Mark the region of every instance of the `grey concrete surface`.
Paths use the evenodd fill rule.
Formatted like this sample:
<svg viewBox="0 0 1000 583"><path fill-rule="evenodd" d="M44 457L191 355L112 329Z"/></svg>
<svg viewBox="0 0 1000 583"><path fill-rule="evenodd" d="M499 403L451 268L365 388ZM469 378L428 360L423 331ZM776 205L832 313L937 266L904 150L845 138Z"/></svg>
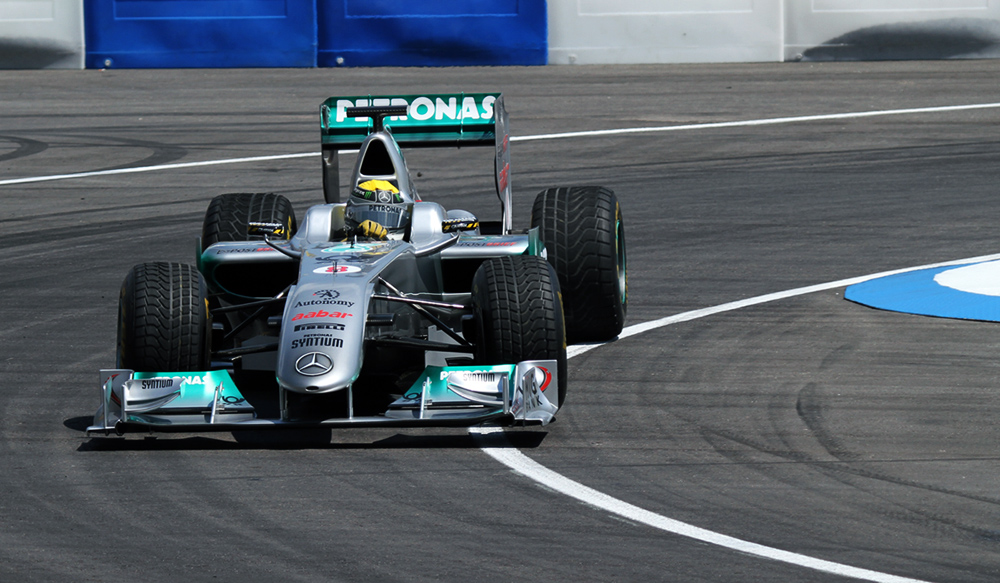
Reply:
<svg viewBox="0 0 1000 583"><path fill-rule="evenodd" d="M274 191L290 197L299 213L322 199L318 157L8 184L12 179L254 156L318 152L317 105L330 94L503 90L516 136L578 131L995 102L1000 62L960 62L448 69L0 72L0 355L0 579L13 581L164 580L209 581L842 581L842 577L735 553L631 523L542 488L483 454L482 441L457 430L335 432L329 447L241 446L226 435L185 435L106 442L82 436L97 404L96 370L113 364L117 289L132 263L157 260L190 261L209 198L232 191ZM845 301L833 289L677 324L603 346L570 362L569 402L556 423L541 430L512 432L506 439L537 462L599 491L669 517L772 547L880 572L935 582L996 581L1000 575L997 325L878 312ZM525 226L535 191L562 184L604 184L619 193L629 244L630 324L773 292L896 268L998 252L996 232L1000 110L976 110L632 135L514 142L512 171L518 225ZM416 151L409 159L425 197L488 216L497 206L489 191L489 154L475 150Z"/></svg>

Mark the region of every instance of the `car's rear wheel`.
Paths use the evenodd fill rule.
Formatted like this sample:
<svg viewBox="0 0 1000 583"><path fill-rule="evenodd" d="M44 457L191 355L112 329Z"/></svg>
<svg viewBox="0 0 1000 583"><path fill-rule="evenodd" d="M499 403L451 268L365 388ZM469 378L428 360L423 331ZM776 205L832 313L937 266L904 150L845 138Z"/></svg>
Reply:
<svg viewBox="0 0 1000 583"><path fill-rule="evenodd" d="M539 228L548 259L555 269L563 295L568 339L571 343L612 340L622 331L628 306L627 261L624 228L620 206L613 191L603 187L584 186L547 189L537 195L532 209L531 226Z"/></svg>
<svg viewBox="0 0 1000 583"><path fill-rule="evenodd" d="M285 235L275 239L289 239L297 227L294 211L290 201L284 196L271 193L226 193L213 198L206 212L202 233L202 250L217 242L260 240L264 237L260 235L249 235L247 229L249 222L279 223L285 227Z"/></svg>
<svg viewBox="0 0 1000 583"><path fill-rule="evenodd" d="M156 262L136 265L128 273L122 285L120 295L117 352L117 367L148 372L205 371L210 363L210 334L211 326L207 300L207 288L201 274L193 266L176 263Z"/></svg>
<svg viewBox="0 0 1000 583"><path fill-rule="evenodd" d="M477 332L476 359L483 364L511 364L528 360L556 360L558 376L558 407L565 401L567 383L565 330L558 281L550 265L540 258L531 256L512 256L489 259L479 267L473 279L472 292L472 303Z"/></svg>

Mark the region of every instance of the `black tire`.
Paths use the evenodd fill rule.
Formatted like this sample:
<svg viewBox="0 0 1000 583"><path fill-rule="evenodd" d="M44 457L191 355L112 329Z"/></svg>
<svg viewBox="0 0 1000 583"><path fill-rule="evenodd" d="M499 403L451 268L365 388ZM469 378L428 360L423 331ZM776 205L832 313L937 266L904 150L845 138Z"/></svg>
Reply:
<svg viewBox="0 0 1000 583"><path fill-rule="evenodd" d="M489 259L480 266L474 276L472 287L472 303L477 332L476 345L476 360L483 364L512 364L527 360L556 360L558 376L558 407L565 402L567 379L565 329L558 283L551 266L540 258L531 256L513 256Z"/></svg>
<svg viewBox="0 0 1000 583"><path fill-rule="evenodd" d="M286 227L286 235L282 238L289 239L297 227L294 210L289 200L284 196L271 193L226 193L213 198L206 212L202 233L202 250L218 242L262 240L264 236L248 235L246 226L251 222L269 222L280 223Z"/></svg>
<svg viewBox="0 0 1000 583"><path fill-rule="evenodd" d="M204 371L210 364L210 335L211 327L208 309L206 285L200 273L192 266L177 263L158 262L135 265L128 273L121 287L119 309L117 366L121 368L150 372Z"/></svg>
<svg viewBox="0 0 1000 583"><path fill-rule="evenodd" d="M608 341L616 337L623 328L628 307L627 259L623 221L620 206L614 193L603 187L585 186L547 189L537 195L532 208L531 226L539 228L549 261L555 269L563 295L568 341L572 343Z"/></svg>

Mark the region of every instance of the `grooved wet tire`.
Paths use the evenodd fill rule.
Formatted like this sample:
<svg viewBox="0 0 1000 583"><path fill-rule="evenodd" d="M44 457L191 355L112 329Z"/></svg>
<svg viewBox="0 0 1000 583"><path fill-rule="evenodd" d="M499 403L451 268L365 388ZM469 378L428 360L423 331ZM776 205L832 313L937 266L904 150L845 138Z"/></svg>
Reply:
<svg viewBox="0 0 1000 583"><path fill-rule="evenodd" d="M119 368L150 372L201 371L207 369L210 363L210 325L207 300L207 289L201 274L193 266L176 263L156 262L136 265L128 273L121 287L119 309L117 362Z"/></svg>
<svg viewBox="0 0 1000 583"><path fill-rule="evenodd" d="M558 362L558 406L565 402L567 378L565 330L558 284L553 268L543 259L532 256L512 256L486 260L478 269L473 278L472 291L472 303L477 332L476 359L483 364L514 364L521 361L550 359Z"/></svg>
<svg viewBox="0 0 1000 583"><path fill-rule="evenodd" d="M531 226L539 228L549 261L555 269L563 295L568 341L572 343L606 341L615 338L623 328L628 306L627 263L624 230L620 206L613 191L602 187L584 186L547 189L537 195L532 208Z"/></svg>
<svg viewBox="0 0 1000 583"><path fill-rule="evenodd" d="M285 239L290 238L297 226L293 208L289 200L284 196L271 193L226 193L213 198L206 212L202 233L202 249L206 249L212 244L219 242L262 240L263 236L250 236L247 232L247 225L251 222L273 222L280 223L286 227Z"/></svg>

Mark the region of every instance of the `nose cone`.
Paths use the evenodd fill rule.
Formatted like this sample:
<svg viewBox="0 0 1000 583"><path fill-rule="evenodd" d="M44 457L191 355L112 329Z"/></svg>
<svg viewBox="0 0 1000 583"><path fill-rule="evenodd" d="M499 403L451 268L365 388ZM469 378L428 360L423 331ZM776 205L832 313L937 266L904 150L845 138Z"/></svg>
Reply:
<svg viewBox="0 0 1000 583"><path fill-rule="evenodd" d="M355 381L360 373L367 306L364 300L367 278L353 276L361 274L350 270L320 274L312 273L330 266L322 261L323 253L310 257L304 256L299 285L294 290L287 301L280 336L276 375L279 385L285 390L303 393L326 393L343 389Z"/></svg>
<svg viewBox="0 0 1000 583"><path fill-rule="evenodd" d="M285 390L301 393L325 393L334 392L348 387L357 377L358 367L348 362L337 362L341 356L336 350L329 350L333 347L323 347L322 351L317 347L310 351L297 353L290 370L284 369L279 373L278 378L279 385Z"/></svg>

